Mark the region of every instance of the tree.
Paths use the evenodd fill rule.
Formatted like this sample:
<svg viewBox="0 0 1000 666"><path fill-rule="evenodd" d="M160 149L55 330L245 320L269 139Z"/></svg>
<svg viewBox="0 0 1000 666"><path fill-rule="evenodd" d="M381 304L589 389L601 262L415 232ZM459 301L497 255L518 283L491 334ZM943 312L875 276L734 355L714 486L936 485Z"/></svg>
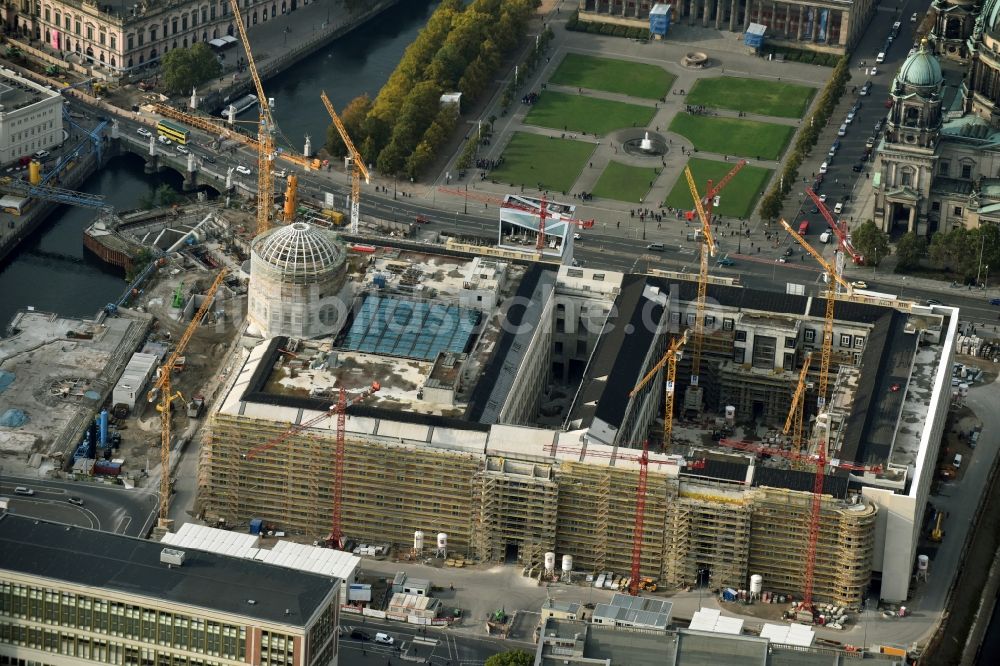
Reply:
<svg viewBox="0 0 1000 666"><path fill-rule="evenodd" d="M363 137L362 126L366 117L372 106L372 101L368 95L364 94L352 100L339 114L346 129L356 148L361 149L357 142ZM326 149L333 155L337 157L346 157L347 149L335 125L331 122L327 132Z"/></svg>
<svg viewBox="0 0 1000 666"><path fill-rule="evenodd" d="M534 660L531 654L521 650L512 650L493 655L485 660L484 666L531 666Z"/></svg>
<svg viewBox="0 0 1000 666"><path fill-rule="evenodd" d="M915 232L908 232L901 237L896 246L895 251L897 258L897 270L906 270L914 268L919 265L920 260L927 254L928 246L926 239L922 236L917 235Z"/></svg>
<svg viewBox="0 0 1000 666"><path fill-rule="evenodd" d="M174 94L189 94L193 88L209 80L220 76L222 68L217 57L206 43L199 42L188 48L178 48L165 53L161 61L165 85L168 92Z"/></svg>
<svg viewBox="0 0 1000 666"><path fill-rule="evenodd" d="M852 242L855 248L864 256L866 265L877 265L879 261L888 256L890 252L888 235L879 229L872 220L868 220L852 231Z"/></svg>

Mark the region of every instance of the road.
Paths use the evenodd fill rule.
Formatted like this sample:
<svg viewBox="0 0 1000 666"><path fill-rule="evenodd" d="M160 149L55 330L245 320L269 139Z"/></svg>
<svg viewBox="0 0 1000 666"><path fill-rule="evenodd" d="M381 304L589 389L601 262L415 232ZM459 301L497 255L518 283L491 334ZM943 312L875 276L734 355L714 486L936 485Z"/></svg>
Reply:
<svg viewBox="0 0 1000 666"><path fill-rule="evenodd" d="M147 490L129 489L95 483L31 479L6 476L0 482L0 495L9 498L9 510L20 515L96 529L132 536L144 537L150 531L156 516L156 494ZM34 497L14 495L14 488L19 486L27 487L35 491ZM69 497L77 497L83 500L83 507L68 503Z"/></svg>
<svg viewBox="0 0 1000 666"><path fill-rule="evenodd" d="M364 665L423 663L445 666L480 666L491 654L520 647L531 654L535 647L529 643L460 635L449 629L427 628L425 633L421 628L396 622L389 622L341 613L341 636L342 663ZM355 628L374 638L376 633L387 633L395 641L393 646L377 644L372 640L360 640L351 636Z"/></svg>

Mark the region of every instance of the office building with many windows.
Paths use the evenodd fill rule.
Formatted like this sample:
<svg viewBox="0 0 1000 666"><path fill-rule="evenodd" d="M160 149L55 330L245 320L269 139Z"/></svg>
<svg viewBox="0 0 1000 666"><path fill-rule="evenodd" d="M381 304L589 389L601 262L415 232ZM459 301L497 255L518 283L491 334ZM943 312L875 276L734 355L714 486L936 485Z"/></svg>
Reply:
<svg viewBox="0 0 1000 666"><path fill-rule="evenodd" d="M195 550L164 548L162 544L109 533L4 514L0 516L0 664L19 666L82 666L89 663L125 666L334 666L338 663L339 579L244 559Z"/></svg>

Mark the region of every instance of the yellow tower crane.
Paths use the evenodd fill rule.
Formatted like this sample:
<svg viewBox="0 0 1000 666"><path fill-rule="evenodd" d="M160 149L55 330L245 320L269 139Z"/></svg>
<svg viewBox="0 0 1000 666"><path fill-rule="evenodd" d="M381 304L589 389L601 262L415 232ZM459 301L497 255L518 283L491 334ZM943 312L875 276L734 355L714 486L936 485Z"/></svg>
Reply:
<svg viewBox="0 0 1000 666"><path fill-rule="evenodd" d="M688 340L688 331L686 330L682 336L673 340L668 350L663 356L629 393L629 398L633 398L666 364L667 370L665 381L664 435L663 441L665 449L671 442L674 399L674 389L676 378L676 365L681 355L681 351Z"/></svg>
<svg viewBox="0 0 1000 666"><path fill-rule="evenodd" d="M207 312L218 289L227 273L227 269L222 269L205 294L203 302L182 335L173 351L159 370L156 380L147 397L150 403L159 398L159 403L156 408L160 412L161 426L161 470L159 516L159 526L164 529L170 529L170 521L168 516L170 496L170 480L171 404L174 400L182 397L179 392L171 393L171 375L175 366Z"/></svg>
<svg viewBox="0 0 1000 666"><path fill-rule="evenodd" d="M345 127L325 92L321 91L321 98L348 151L352 163L351 176L351 197L350 226L351 232L356 234L358 230L360 210L360 180L363 175L366 183L370 183L370 175L362 157L355 147Z"/></svg>
<svg viewBox="0 0 1000 666"><path fill-rule="evenodd" d="M701 225L701 242L700 268L698 284L696 316L694 330L694 347L692 357L690 388L700 392L700 367L704 336L705 305L706 301L708 277L708 264L710 256L714 257L717 248L711 226L689 167L685 167L684 172L695 206ZM699 396L696 403L702 404Z"/></svg>
<svg viewBox="0 0 1000 666"><path fill-rule="evenodd" d="M827 273L826 284L826 308L822 343L821 348L821 360L817 402L818 412L823 414L826 405L829 371L832 349L834 317L834 306L837 294L837 284L841 285L849 294L853 292L851 285L845 281L834 267L784 220L779 220L783 228L820 264Z"/></svg>
<svg viewBox="0 0 1000 666"><path fill-rule="evenodd" d="M245 29L239 6L239 0L228 0L234 16L234 22L237 28L246 53L248 68L255 86L259 105L258 147L257 202L257 235L262 234L271 228L273 212L273 177L271 171L271 164L274 158L274 136L276 128L267 96L264 91L261 78L258 73L252 52L251 44Z"/></svg>
<svg viewBox="0 0 1000 666"><path fill-rule="evenodd" d="M786 421L782 433L787 436L794 426L793 445L794 454L799 454L801 449L803 429L804 411L804 400L807 375L811 364L812 352L807 352L805 356Z"/></svg>

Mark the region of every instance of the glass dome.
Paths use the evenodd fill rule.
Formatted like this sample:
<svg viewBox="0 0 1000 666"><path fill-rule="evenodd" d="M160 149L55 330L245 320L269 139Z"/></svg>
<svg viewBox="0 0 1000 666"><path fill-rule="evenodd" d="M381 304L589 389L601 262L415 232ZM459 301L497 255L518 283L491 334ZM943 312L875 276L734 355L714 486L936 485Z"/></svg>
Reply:
<svg viewBox="0 0 1000 666"><path fill-rule="evenodd" d="M296 222L289 225L280 227L257 239L254 243L254 253L257 258L279 273L284 280L295 281L326 273L340 265L343 260L343 253L336 243L331 233L303 222Z"/></svg>

